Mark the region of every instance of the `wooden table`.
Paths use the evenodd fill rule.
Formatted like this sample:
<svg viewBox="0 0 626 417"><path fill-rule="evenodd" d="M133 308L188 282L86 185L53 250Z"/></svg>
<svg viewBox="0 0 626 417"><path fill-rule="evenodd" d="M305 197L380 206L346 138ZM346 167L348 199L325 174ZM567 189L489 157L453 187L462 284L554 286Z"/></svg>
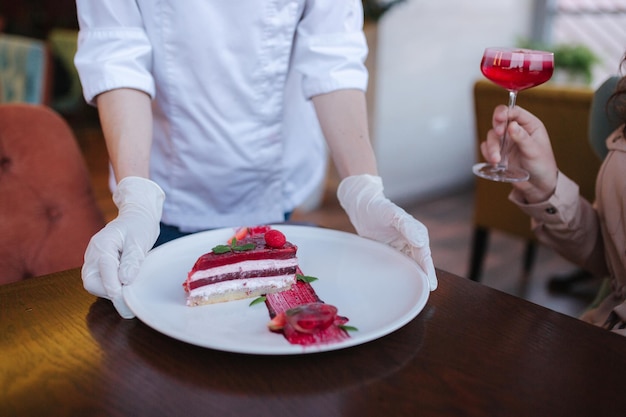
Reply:
<svg viewBox="0 0 626 417"><path fill-rule="evenodd" d="M621 402L626 384L626 338L443 271L438 271L440 285L416 319L394 333L370 343L338 351L292 356L253 356L215 351L187 344L157 333L137 319L122 320L108 301L94 298L83 290L79 270L71 270L0 287L0 416L291 416L519 416L626 416L626 406Z"/></svg>

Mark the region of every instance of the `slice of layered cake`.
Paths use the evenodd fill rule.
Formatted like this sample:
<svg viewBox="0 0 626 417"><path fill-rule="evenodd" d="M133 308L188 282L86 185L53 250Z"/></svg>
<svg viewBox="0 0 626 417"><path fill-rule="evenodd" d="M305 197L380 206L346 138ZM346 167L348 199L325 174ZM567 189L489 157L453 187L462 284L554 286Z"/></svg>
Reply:
<svg viewBox="0 0 626 417"><path fill-rule="evenodd" d="M217 245L209 252L199 257L183 284L187 297L187 305L194 306L229 301L275 293L288 289L295 283L298 261L296 257L297 247L286 240L281 232L266 226L240 229L226 245Z"/></svg>

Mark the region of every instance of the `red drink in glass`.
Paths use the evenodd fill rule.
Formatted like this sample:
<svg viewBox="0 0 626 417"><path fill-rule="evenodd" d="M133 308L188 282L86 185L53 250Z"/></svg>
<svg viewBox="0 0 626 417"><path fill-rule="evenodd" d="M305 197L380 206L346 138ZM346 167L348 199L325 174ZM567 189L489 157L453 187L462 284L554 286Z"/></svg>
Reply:
<svg viewBox="0 0 626 417"><path fill-rule="evenodd" d="M496 84L508 90L518 91L539 85L549 80L553 74L554 66L552 54L541 51L535 51L524 49L489 49L483 56L481 64L481 70L484 76Z"/></svg>

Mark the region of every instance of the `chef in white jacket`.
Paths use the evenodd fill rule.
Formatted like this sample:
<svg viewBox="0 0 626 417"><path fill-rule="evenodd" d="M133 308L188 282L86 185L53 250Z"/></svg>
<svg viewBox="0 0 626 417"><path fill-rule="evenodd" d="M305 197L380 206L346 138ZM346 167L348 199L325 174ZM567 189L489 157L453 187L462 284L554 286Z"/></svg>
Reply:
<svg viewBox="0 0 626 417"><path fill-rule="evenodd" d="M364 62L368 49L362 31L363 17L361 0L247 0L214 2L203 0L76 0L80 30L75 60L86 100L98 108L112 168L111 184L119 215L92 238L87 249L82 272L85 289L96 295L111 299L122 317L134 317L122 300L121 287L131 283L148 251L155 244L189 233L215 228L281 222L318 187L326 172L326 152L328 148L342 180L337 194L356 231L362 236L385 242L413 257L429 277L432 290L437 286L426 227L385 197L369 138L364 91L368 82Z"/></svg>

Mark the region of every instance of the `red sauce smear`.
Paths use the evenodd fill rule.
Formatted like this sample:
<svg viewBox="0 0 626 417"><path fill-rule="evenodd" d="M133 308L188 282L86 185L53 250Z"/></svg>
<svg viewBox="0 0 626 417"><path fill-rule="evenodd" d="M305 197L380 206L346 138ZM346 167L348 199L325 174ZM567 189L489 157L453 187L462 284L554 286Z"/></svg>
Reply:
<svg viewBox="0 0 626 417"><path fill-rule="evenodd" d="M297 280L295 284L288 290L272 294L267 294L265 303L271 318L292 308L305 304L319 302L323 302L315 292L310 283ZM281 331L288 342L292 344L307 346L334 343L344 340L350 337L347 331L341 326L348 322L348 318L337 315L333 324L322 330L311 333L305 333L299 332L290 326L285 326ZM303 273L298 267L298 275Z"/></svg>

